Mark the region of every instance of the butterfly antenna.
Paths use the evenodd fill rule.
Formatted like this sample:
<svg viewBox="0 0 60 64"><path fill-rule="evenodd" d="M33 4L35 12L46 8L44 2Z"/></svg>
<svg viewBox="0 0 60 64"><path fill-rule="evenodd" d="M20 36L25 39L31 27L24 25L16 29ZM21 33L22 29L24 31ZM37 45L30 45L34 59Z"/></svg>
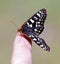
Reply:
<svg viewBox="0 0 60 64"><path fill-rule="evenodd" d="M13 24L19 29L19 28L15 23L11 17L10 17L9 21Z"/></svg>
<svg viewBox="0 0 60 64"><path fill-rule="evenodd" d="M14 21L10 21L18 28L19 28L15 23Z"/></svg>

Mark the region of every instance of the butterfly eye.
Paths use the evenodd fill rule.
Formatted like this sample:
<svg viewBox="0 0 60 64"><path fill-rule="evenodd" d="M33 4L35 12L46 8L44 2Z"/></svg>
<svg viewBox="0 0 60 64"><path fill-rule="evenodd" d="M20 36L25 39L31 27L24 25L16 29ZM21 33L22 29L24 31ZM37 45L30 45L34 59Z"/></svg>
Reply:
<svg viewBox="0 0 60 64"><path fill-rule="evenodd" d="M46 14L47 13L45 8L44 8L40 10L43 14Z"/></svg>
<svg viewBox="0 0 60 64"><path fill-rule="evenodd" d="M41 10L44 12L42 13L46 13L46 9Z"/></svg>

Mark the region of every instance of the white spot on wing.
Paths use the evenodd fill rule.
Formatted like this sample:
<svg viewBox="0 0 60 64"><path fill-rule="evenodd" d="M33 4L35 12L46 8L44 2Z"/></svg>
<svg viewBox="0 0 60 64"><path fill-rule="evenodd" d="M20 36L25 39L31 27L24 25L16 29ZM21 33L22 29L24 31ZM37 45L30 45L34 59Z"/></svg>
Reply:
<svg viewBox="0 0 60 64"><path fill-rule="evenodd" d="M41 13L41 11L38 12Z"/></svg>
<svg viewBox="0 0 60 64"><path fill-rule="evenodd" d="M37 28L37 23L36 26Z"/></svg>
<svg viewBox="0 0 60 64"><path fill-rule="evenodd" d="M42 39L39 41L42 42Z"/></svg>
<svg viewBox="0 0 60 64"><path fill-rule="evenodd" d="M38 19L35 15L34 18L36 21Z"/></svg>
<svg viewBox="0 0 60 64"><path fill-rule="evenodd" d="M33 34L32 37L34 37Z"/></svg>
<svg viewBox="0 0 60 64"><path fill-rule="evenodd" d="M36 22L36 27L40 27L40 22Z"/></svg>
<svg viewBox="0 0 60 64"><path fill-rule="evenodd" d="M34 36L33 35L29 35L29 37L33 37L34 39Z"/></svg>
<svg viewBox="0 0 60 64"><path fill-rule="evenodd" d="M32 39L36 41L36 38Z"/></svg>
<svg viewBox="0 0 60 64"><path fill-rule="evenodd" d="M38 13L37 14L40 18L40 14Z"/></svg>
<svg viewBox="0 0 60 64"><path fill-rule="evenodd" d="M29 37L32 37L32 35L29 35Z"/></svg>
<svg viewBox="0 0 60 64"><path fill-rule="evenodd" d="M41 42L36 42L39 44Z"/></svg>
<svg viewBox="0 0 60 64"><path fill-rule="evenodd" d="M27 22L28 27L29 25L29 23Z"/></svg>
<svg viewBox="0 0 60 64"><path fill-rule="evenodd" d="M37 31L37 29L34 29L34 31Z"/></svg>
<svg viewBox="0 0 60 64"><path fill-rule="evenodd" d="M44 24L42 20L41 23L42 24Z"/></svg>
<svg viewBox="0 0 60 64"><path fill-rule="evenodd" d="M39 27L40 27L40 24L36 25Z"/></svg>
<svg viewBox="0 0 60 64"><path fill-rule="evenodd" d="M36 22L39 24L40 24L40 22Z"/></svg>
<svg viewBox="0 0 60 64"><path fill-rule="evenodd" d="M30 19L31 22L34 23L34 20Z"/></svg>
<svg viewBox="0 0 60 64"><path fill-rule="evenodd" d="M27 21L27 25L30 27L32 27L32 24L29 24Z"/></svg>
<svg viewBox="0 0 60 64"><path fill-rule="evenodd" d="M42 45L39 46L42 47L43 47L43 43Z"/></svg>
<svg viewBox="0 0 60 64"><path fill-rule="evenodd" d="M45 50L46 49L46 45L43 49Z"/></svg>
<svg viewBox="0 0 60 64"><path fill-rule="evenodd" d="M39 31L38 31L39 33L41 32Z"/></svg>
<svg viewBox="0 0 60 64"><path fill-rule="evenodd" d="M41 19L38 20L41 21ZM40 18L41 18L41 17L40 16Z"/></svg>
<svg viewBox="0 0 60 64"><path fill-rule="evenodd" d="M29 27L32 27L32 24L30 24Z"/></svg>

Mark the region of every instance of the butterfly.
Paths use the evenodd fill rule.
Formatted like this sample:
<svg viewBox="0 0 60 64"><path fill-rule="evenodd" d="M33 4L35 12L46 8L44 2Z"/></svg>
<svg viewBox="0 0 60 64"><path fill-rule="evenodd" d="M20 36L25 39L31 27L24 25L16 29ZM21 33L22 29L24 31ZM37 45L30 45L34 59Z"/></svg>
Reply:
<svg viewBox="0 0 60 64"><path fill-rule="evenodd" d="M50 51L50 48L46 43L44 39L39 37L39 35L43 32L44 28L44 24L47 16L47 13L45 8L42 9L37 12L24 23L21 28L22 33L26 34L31 40L32 40L39 46L43 49L47 51Z"/></svg>

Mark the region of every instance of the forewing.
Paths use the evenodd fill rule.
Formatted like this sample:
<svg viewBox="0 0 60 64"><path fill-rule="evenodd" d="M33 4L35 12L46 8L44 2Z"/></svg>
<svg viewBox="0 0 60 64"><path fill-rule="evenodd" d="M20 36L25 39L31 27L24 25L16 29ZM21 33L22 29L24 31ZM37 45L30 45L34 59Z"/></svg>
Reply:
<svg viewBox="0 0 60 64"><path fill-rule="evenodd" d="M44 28L44 23L46 19L47 16L46 9L44 9L44 8L40 10L36 13L29 19L27 21L26 25L32 29L37 35L41 34Z"/></svg>

